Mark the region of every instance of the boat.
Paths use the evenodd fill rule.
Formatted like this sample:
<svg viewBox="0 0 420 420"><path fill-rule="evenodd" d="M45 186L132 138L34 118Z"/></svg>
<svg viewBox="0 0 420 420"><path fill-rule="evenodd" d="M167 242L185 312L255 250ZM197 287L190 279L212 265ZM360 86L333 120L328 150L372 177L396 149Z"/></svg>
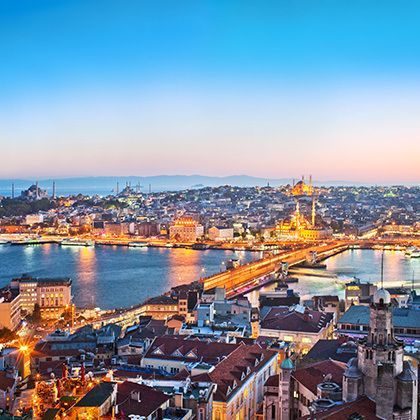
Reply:
<svg viewBox="0 0 420 420"><path fill-rule="evenodd" d="M0 239L0 245L6 245L10 243L9 241Z"/></svg>
<svg viewBox="0 0 420 420"><path fill-rule="evenodd" d="M66 240L62 240L60 244L62 246L74 246L91 247L95 245L95 242L92 240L88 240L68 239L64 239Z"/></svg>
<svg viewBox="0 0 420 420"><path fill-rule="evenodd" d="M143 248L148 247L148 244L144 242L132 242L128 243L129 248L130 247L137 248Z"/></svg>
<svg viewBox="0 0 420 420"><path fill-rule="evenodd" d="M412 246L412 247L407 248L405 252L405 255L410 258L419 258L420 256L420 249L416 247Z"/></svg>
<svg viewBox="0 0 420 420"><path fill-rule="evenodd" d="M173 248L174 246L174 244L170 243L166 243L165 246L167 248Z"/></svg>
<svg viewBox="0 0 420 420"><path fill-rule="evenodd" d="M327 267L327 265L323 263L315 262L310 262L305 260L304 262L300 263L294 265L294 267L299 268L304 268L321 269L326 269Z"/></svg>
<svg viewBox="0 0 420 420"><path fill-rule="evenodd" d="M296 277L290 276L286 276L284 279L285 283L296 283L300 280Z"/></svg>
<svg viewBox="0 0 420 420"><path fill-rule="evenodd" d="M192 245L192 249L197 250L207 250L209 247L209 245L204 243L196 243Z"/></svg>
<svg viewBox="0 0 420 420"><path fill-rule="evenodd" d="M412 251L409 255L410 258L420 258L420 249L416 248L416 249Z"/></svg>

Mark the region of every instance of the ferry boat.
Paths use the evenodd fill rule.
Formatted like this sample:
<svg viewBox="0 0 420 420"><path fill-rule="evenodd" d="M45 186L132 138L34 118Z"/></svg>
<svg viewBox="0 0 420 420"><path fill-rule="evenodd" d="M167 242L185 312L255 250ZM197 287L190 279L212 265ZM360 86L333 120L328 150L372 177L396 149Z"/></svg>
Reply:
<svg viewBox="0 0 420 420"><path fill-rule="evenodd" d="M129 248L130 247L137 248L144 248L148 247L148 244L143 242L132 242L128 243Z"/></svg>
<svg viewBox="0 0 420 420"><path fill-rule="evenodd" d="M412 247L407 248L405 252L405 255L410 258L420 258L420 249L416 247L412 246Z"/></svg>
<svg viewBox="0 0 420 420"><path fill-rule="evenodd" d="M209 249L209 245L204 243L196 243L192 245L192 249L197 250L205 250Z"/></svg>
<svg viewBox="0 0 420 420"><path fill-rule="evenodd" d="M95 244L96 243L92 240L88 240L68 239L64 239L66 240L62 240L60 244L62 246L70 246L93 247Z"/></svg>

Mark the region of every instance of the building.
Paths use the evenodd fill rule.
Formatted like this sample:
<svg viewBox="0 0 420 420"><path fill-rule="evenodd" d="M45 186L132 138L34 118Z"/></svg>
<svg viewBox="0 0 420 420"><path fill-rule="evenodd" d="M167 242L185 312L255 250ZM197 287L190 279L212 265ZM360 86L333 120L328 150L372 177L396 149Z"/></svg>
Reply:
<svg viewBox="0 0 420 420"><path fill-rule="evenodd" d="M208 238L213 241L228 241L233 240L234 232L233 228L231 228L220 226L214 226L208 229Z"/></svg>
<svg viewBox="0 0 420 420"><path fill-rule="evenodd" d="M11 281L10 288L18 291L20 298L20 308L27 313L32 313L35 308L35 304L39 306L42 318L47 319L52 319L59 318L65 311L71 307L72 303L71 287L72 281L68 278L35 278L28 276L24 276L20 278L16 278Z"/></svg>
<svg viewBox="0 0 420 420"><path fill-rule="evenodd" d="M186 370L195 374L206 372L236 349L240 345L218 342L206 341L202 341L181 336L162 336L155 339L144 356L141 361L141 366L164 371L174 374Z"/></svg>
<svg viewBox="0 0 420 420"><path fill-rule="evenodd" d="M17 371L13 369L6 370L0 370L0 408L4 410L10 410L13 406L14 396L17 386L19 380Z"/></svg>
<svg viewBox="0 0 420 420"><path fill-rule="evenodd" d="M385 419L417 419L417 404L418 392L417 373L408 361L403 361L403 343L394 337L393 310L391 303L391 295L385 289L380 289L374 295L373 301L369 309L369 322L366 337L359 342L357 358L351 359L344 374L343 389L343 400L350 403L365 395L376 403L375 412L377 417Z"/></svg>
<svg viewBox="0 0 420 420"><path fill-rule="evenodd" d="M306 354L318 340L332 338L333 332L333 314L329 313L311 310L300 305L290 307L279 307L263 308L267 311L261 311L260 331L258 335L270 337L275 337L282 341L289 342L293 342L297 351Z"/></svg>
<svg viewBox="0 0 420 420"><path fill-rule="evenodd" d="M165 320L175 315L179 315L186 316L188 312L188 300L187 296L180 296L176 298L170 296L162 295L155 297L151 298L144 303L141 308L140 314L143 316L150 316L155 319Z"/></svg>
<svg viewBox="0 0 420 420"><path fill-rule="evenodd" d="M106 415L111 413L112 408L115 404L117 396L117 384L112 382L101 382L95 386L71 408L70 418L75 419L85 418L90 419L99 419Z"/></svg>
<svg viewBox="0 0 420 420"><path fill-rule="evenodd" d="M32 225L36 224L43 223L44 219L43 215L38 213L36 214L34 214L26 215L25 220L25 224L28 225Z"/></svg>
<svg viewBox="0 0 420 420"><path fill-rule="evenodd" d="M117 395L115 409L115 414L117 418L130 418L137 416L145 420L150 420L162 418L164 410L169 407L169 401L171 397L160 391L154 389L146 385L127 381L126 381L117 385Z"/></svg>
<svg viewBox="0 0 420 420"><path fill-rule="evenodd" d="M345 289L345 307L346 309L353 305L360 305L362 304L369 305L371 296L376 292L377 286L371 283L362 283L359 278L355 278L354 280L346 284Z"/></svg>
<svg viewBox="0 0 420 420"><path fill-rule="evenodd" d="M195 242L199 238L201 238L204 234L204 228L197 220L192 217L183 216L183 217L176 219L170 227L169 230L169 235L170 239L180 242Z"/></svg>
<svg viewBox="0 0 420 420"><path fill-rule="evenodd" d="M224 358L212 369L207 372L193 377L194 380L203 380L211 382L217 385L216 391L213 398L213 420L241 419L252 419L256 418L257 413L263 402L263 385L269 376L273 374L277 371L277 353L273 351L261 348L258 344L249 345L241 344L237 348Z"/></svg>
<svg viewBox="0 0 420 420"><path fill-rule="evenodd" d="M191 412L191 417L196 419L207 420L212 420L213 400L213 396L216 390L216 385L211 382L198 381L194 381L188 376L184 379L168 378L162 379L150 378L141 380L144 385L152 386L156 390L163 392L171 397L170 406L176 409L186 409ZM164 415L165 418L173 418L168 415Z"/></svg>
<svg viewBox="0 0 420 420"><path fill-rule="evenodd" d="M20 296L18 290L9 288L4 288L0 290L0 328L7 328L13 331L17 329L21 321L21 309Z"/></svg>
<svg viewBox="0 0 420 420"><path fill-rule="evenodd" d="M37 183L32 185L26 190L21 191L21 198L23 198L29 200L37 200L45 198L48 198L48 194L46 190L41 189L38 185L38 181Z"/></svg>
<svg viewBox="0 0 420 420"><path fill-rule="evenodd" d="M309 182L310 183L306 185L304 176L302 174L302 177L300 181L299 181L295 184L293 184L292 191L292 195L296 196L311 195L313 194L312 175L310 175Z"/></svg>
<svg viewBox="0 0 420 420"><path fill-rule="evenodd" d="M420 340L420 315L418 310L410 308L405 308L391 307L390 311L393 317L393 334L406 345L411 345L416 340ZM371 314L371 310L369 306L360 305L358 306L354 305L349 308L338 321L336 332L341 335L349 336L358 339L367 337L369 331L369 327Z"/></svg>

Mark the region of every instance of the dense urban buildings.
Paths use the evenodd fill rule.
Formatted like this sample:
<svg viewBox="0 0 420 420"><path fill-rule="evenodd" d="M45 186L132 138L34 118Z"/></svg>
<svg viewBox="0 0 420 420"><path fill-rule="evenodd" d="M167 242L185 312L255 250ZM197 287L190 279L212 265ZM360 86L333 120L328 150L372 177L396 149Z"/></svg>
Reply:
<svg viewBox="0 0 420 420"><path fill-rule="evenodd" d="M215 248L259 252L259 259L245 263L236 257L224 262L219 273L209 276L203 270L191 284L180 284L130 307L106 310L90 307L74 307L71 277L38 277L25 274L11 279L0 291L0 326L4 345L0 357L0 407L8 413L39 418L121 418L226 420L237 419L287 420L301 418L349 418L415 419L418 412L418 363L420 355L419 298L411 279L401 279L407 286L385 288L379 280L349 279L343 286L341 296L319 293L303 299L293 286L305 272L322 277L327 268L323 260L350 249L356 252L369 248L398 252L411 262L417 259L419 239L419 189L406 187L317 187L303 178L297 184L280 187L241 188L229 186L143 194L128 184L120 193L106 197L86 196L50 197L35 184L17 198L2 198L0 225L2 246L33 246L53 243L55 247L84 249L111 245L146 249L182 247L194 253ZM257 293L259 298L251 300L249 292ZM28 380L36 386L26 389Z"/></svg>

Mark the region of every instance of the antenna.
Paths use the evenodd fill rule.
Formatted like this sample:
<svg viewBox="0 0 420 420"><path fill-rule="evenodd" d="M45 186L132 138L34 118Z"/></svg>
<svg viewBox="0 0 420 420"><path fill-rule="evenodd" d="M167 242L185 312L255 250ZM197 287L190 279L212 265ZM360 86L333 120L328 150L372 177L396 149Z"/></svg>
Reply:
<svg viewBox="0 0 420 420"><path fill-rule="evenodd" d="M381 263L381 288L383 289L384 272L384 251L382 252Z"/></svg>

